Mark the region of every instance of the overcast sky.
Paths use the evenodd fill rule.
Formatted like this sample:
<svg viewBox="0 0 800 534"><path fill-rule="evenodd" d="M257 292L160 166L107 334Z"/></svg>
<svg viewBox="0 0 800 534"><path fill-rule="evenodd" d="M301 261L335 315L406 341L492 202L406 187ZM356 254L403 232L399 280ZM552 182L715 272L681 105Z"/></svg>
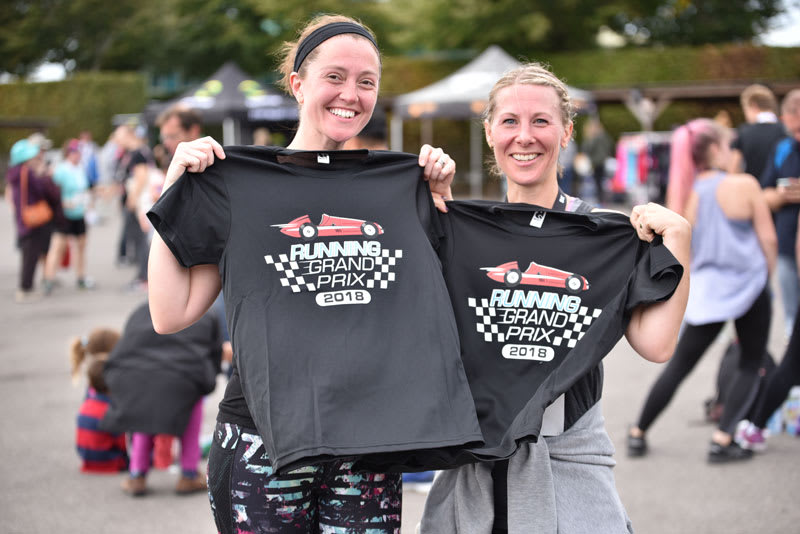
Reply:
<svg viewBox="0 0 800 534"><path fill-rule="evenodd" d="M800 6L795 5L785 16L778 18L775 22L775 29L761 37L762 42L769 46L800 46Z"/></svg>

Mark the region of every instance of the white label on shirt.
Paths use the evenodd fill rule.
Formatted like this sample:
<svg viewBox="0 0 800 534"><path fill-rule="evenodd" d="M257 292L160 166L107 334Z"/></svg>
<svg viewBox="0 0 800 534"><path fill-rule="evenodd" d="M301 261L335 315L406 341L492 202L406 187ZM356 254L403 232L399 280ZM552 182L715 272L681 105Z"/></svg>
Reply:
<svg viewBox="0 0 800 534"><path fill-rule="evenodd" d="M534 227L541 228L545 218L546 213L543 211L535 211L529 224Z"/></svg>
<svg viewBox="0 0 800 534"><path fill-rule="evenodd" d="M321 153L317 155L317 162L320 164L329 164L330 162L330 158L329 154L323 154Z"/></svg>

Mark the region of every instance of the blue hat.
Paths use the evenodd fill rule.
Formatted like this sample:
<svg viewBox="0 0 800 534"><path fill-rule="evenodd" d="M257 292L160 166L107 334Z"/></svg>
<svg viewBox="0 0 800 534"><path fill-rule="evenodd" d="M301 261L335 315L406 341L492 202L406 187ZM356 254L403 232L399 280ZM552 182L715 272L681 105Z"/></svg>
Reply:
<svg viewBox="0 0 800 534"><path fill-rule="evenodd" d="M16 142L12 147L10 153L10 159L9 166L15 166L25 162L33 158L38 155L40 150L39 147L32 143L27 139L23 139Z"/></svg>

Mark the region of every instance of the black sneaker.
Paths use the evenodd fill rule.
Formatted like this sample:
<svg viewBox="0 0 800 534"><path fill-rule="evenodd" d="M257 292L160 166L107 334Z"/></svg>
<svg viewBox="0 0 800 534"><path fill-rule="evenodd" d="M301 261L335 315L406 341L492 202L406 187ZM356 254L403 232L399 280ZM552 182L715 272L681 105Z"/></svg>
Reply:
<svg viewBox="0 0 800 534"><path fill-rule="evenodd" d="M647 443L644 436L640 437L635 437L631 435L629 430L627 437L627 453L629 457L641 457L646 455L648 451Z"/></svg>
<svg viewBox="0 0 800 534"><path fill-rule="evenodd" d="M708 463L724 463L750 459L753 455L753 451L745 449L739 446L735 441L731 441L730 445L724 446L712 441L709 448L708 455Z"/></svg>

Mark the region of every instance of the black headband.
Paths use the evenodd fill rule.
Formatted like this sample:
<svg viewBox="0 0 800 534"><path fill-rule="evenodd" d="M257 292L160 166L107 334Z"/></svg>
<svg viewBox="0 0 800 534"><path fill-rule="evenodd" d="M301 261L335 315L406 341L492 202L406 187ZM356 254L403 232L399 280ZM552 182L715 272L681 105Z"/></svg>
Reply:
<svg viewBox="0 0 800 534"><path fill-rule="evenodd" d="M363 27L357 24L349 22L336 22L323 26L315 30L299 44L294 61L294 72L298 72L303 62L310 53L323 42L337 35L344 34L358 34L368 39L377 49L378 47L374 37Z"/></svg>

